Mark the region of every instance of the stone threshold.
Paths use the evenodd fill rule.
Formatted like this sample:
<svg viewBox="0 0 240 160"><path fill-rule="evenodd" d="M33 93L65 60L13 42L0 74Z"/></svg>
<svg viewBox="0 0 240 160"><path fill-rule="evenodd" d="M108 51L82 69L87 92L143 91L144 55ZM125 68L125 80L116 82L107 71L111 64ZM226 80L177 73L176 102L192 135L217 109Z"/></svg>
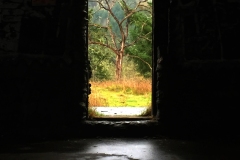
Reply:
<svg viewBox="0 0 240 160"><path fill-rule="evenodd" d="M154 120L152 116L129 116L125 115L127 116L122 115L124 116L119 115L121 116L108 116L94 117L90 119L87 120L92 121L134 121L149 120Z"/></svg>

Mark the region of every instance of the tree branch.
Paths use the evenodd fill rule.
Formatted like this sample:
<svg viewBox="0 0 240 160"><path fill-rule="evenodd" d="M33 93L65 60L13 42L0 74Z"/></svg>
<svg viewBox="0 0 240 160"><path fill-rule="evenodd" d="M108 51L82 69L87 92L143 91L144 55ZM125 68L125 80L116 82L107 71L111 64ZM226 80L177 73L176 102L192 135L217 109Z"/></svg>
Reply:
<svg viewBox="0 0 240 160"><path fill-rule="evenodd" d="M110 33L111 38L114 45L117 50L118 48L116 42L116 37L112 30L112 27L111 29L109 22L110 24L110 20L109 17L110 19L110 14L108 11L107 25L109 27L107 27Z"/></svg>
<svg viewBox="0 0 240 160"><path fill-rule="evenodd" d="M124 48L124 46L126 39L123 28L119 21L115 15L110 8L108 1L109 0L105 0L106 3L108 7L108 10L109 12L116 22L117 23L120 30L121 35L122 39L121 49L122 48Z"/></svg>
<svg viewBox="0 0 240 160"><path fill-rule="evenodd" d="M134 41L131 43L127 45L125 45L125 47L123 48L125 48L129 47L133 45L143 38L148 40L149 39L142 37L144 36L138 36L138 38ZM148 35L153 32L150 32L145 35L146 36ZM151 41L150 39L149 41Z"/></svg>
<svg viewBox="0 0 240 160"><path fill-rule="evenodd" d="M140 4L144 3L142 2L147 2L147 0L142 0L144 1L139 1L138 5L130 12L128 13L127 14L120 22L119 24L120 24L121 26L124 21L135 13L141 11L147 11L151 13L152 14L149 10L139 10L137 9L141 6L145 6ZM122 0L125 4L127 3L123 0Z"/></svg>
<svg viewBox="0 0 240 160"><path fill-rule="evenodd" d="M138 56L134 55L129 55L129 54L126 56L137 58L139 59L143 62L149 66L150 70L152 70L152 68L150 64Z"/></svg>
<svg viewBox="0 0 240 160"><path fill-rule="evenodd" d="M94 26L95 27L108 29L108 27L99 25L97 24L88 24L88 26Z"/></svg>
<svg viewBox="0 0 240 160"><path fill-rule="evenodd" d="M116 54L117 54L117 50L112 47L109 45L99 42L97 42L89 41L88 43L89 45L94 44L106 47L110 49Z"/></svg>

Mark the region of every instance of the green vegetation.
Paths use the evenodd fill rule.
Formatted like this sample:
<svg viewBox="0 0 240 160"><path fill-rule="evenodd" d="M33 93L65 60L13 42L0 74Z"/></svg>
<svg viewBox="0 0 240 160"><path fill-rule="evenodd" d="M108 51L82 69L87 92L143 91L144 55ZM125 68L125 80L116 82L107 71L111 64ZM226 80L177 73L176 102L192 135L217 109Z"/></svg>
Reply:
<svg viewBox="0 0 240 160"><path fill-rule="evenodd" d="M131 41L138 39L137 43L132 46L128 47L125 52L129 55L130 59L137 64L136 70L143 76L147 78L151 77L151 73L152 59L151 54L152 56L152 17L151 17L147 14L143 12L138 12L132 16L131 20L134 25L133 25L131 30L130 31L130 37ZM139 33L142 33L142 35L146 35L145 36L139 39L138 40L139 35Z"/></svg>
<svg viewBox="0 0 240 160"><path fill-rule="evenodd" d="M151 80L147 80L141 79L143 80L131 80L118 82L114 81L95 82L91 82L91 84L95 87L92 87L92 92L89 98L89 103L90 107L94 107L109 106L114 107L112 106L122 107L126 106L137 107L146 107L151 106Z"/></svg>
<svg viewBox="0 0 240 160"><path fill-rule="evenodd" d="M96 111L96 108L89 107L88 110L88 118L90 118L90 119L94 117L103 117L104 115Z"/></svg>
<svg viewBox="0 0 240 160"><path fill-rule="evenodd" d="M118 107L148 107L140 116L147 116L151 115L151 81L152 59L152 7L151 0L89 0L89 7L88 16L89 20L88 31L88 49L90 64L92 69L91 88L91 93L89 97L89 117L99 117L103 116L92 107L99 107L103 106Z"/></svg>
<svg viewBox="0 0 240 160"><path fill-rule="evenodd" d="M118 80L122 79L124 69L123 64L126 60L128 63L134 63L133 67L142 77L151 78L152 42L152 5L150 0L116 0L118 1L89 0L89 16L88 35L89 53L89 57L93 71L93 75L95 75L95 80L107 80L115 78Z"/></svg>

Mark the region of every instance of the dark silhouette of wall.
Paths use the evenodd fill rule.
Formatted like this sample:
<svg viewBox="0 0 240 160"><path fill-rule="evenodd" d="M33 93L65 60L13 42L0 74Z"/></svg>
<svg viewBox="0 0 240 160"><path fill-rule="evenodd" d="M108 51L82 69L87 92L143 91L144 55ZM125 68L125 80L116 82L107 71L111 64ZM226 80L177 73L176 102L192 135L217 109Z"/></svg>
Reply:
<svg viewBox="0 0 240 160"><path fill-rule="evenodd" d="M183 0L175 1L163 0L154 2L154 51L153 104L156 108L153 114L158 116L162 133L170 135L185 135L222 133L227 134L238 134L237 129L239 119L238 115L240 83L239 74L240 70L239 51L239 10L240 0L218 0L214 1L192 0ZM39 6L33 6L31 0L20 0L8 1L0 0L0 98L0 126L2 131L20 132L26 129L41 128L47 131L76 127L86 116L88 94L90 93L88 79L91 73L87 56L87 35L86 31L87 23L87 5L86 1L73 0L69 1L63 0L57 0L55 5Z"/></svg>
<svg viewBox="0 0 240 160"><path fill-rule="evenodd" d="M181 0L170 3L166 1L159 2L155 0L157 10L161 13L156 12L155 26L155 50L158 46L160 50L158 57L159 61L158 68L159 95L160 121L164 131L172 134L193 135L199 134L202 135L229 135L229 133L235 135L239 134L236 127L239 121L238 114L239 98L239 76L240 70L239 66L239 40L233 37L239 36L239 18L236 16L239 11L239 1L205 1L201 0L197 1L185 1ZM157 9L161 5L163 9Z"/></svg>
<svg viewBox="0 0 240 160"><path fill-rule="evenodd" d="M87 15L87 7L84 1L70 1L58 0L55 5L37 6L33 5L31 0L25 1L0 1L1 15L1 23L0 28L1 32L0 53L0 72L1 76L0 87L0 93L1 97L0 104L1 108L0 117L1 129L7 133L11 132L20 133L25 130L41 128L51 132L78 125L86 115L87 101L89 89L88 79L89 73L89 63L87 59L87 47L86 34L83 27L87 26L87 21L84 19Z"/></svg>

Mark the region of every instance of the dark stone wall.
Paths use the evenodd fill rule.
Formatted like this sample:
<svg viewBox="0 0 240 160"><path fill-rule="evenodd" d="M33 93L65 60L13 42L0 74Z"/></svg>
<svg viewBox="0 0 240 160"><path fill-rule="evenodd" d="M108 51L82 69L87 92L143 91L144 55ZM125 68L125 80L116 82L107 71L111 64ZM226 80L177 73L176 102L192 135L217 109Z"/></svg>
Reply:
<svg viewBox="0 0 240 160"><path fill-rule="evenodd" d="M83 119L85 119L87 110L87 101L89 89L88 79L89 73L89 63L87 59L87 48L86 31L87 21L85 18L87 15L86 9L87 5L84 1L75 1L57 0L55 5L46 5L34 6L31 0L12 0L8 1L2 0L0 2L0 85L0 128L1 132L12 133L19 133L24 134L30 130L36 130L40 129L50 133L60 131L67 128L76 128Z"/></svg>
<svg viewBox="0 0 240 160"><path fill-rule="evenodd" d="M170 134L179 134L187 136L194 135L198 135L205 136L214 133L216 136L221 135L227 135L231 134L235 135L239 135L239 132L236 126L238 125L239 121L238 111L239 107L239 88L240 90L239 79L240 69L239 60L235 61L226 62L212 61L199 61L187 62L183 65L179 66L169 67L165 72L163 92L163 96L160 108L160 121L163 125L164 130L172 133Z"/></svg>
<svg viewBox="0 0 240 160"><path fill-rule="evenodd" d="M240 0L178 0L174 1L166 0L154 0L154 20L153 87L153 103L155 107L153 113L159 120L162 133L170 135L185 135L206 134L211 135L215 133L232 134L238 134L237 129L239 120L237 110L240 105L238 100L240 87L239 82L240 63L239 58L239 4ZM87 1L73 0L57 0L55 5L39 6L33 6L31 0L0 0L0 105L1 109L0 116L0 131L23 132L28 129L41 128L47 131L57 131L76 127L86 116L88 92L90 92L88 78L91 73L87 56Z"/></svg>
<svg viewBox="0 0 240 160"><path fill-rule="evenodd" d="M162 38L155 34L156 40L154 44L159 46L160 52L154 54L159 54L158 74L159 83L158 88L159 92L158 96L160 115L160 121L163 131L169 134L189 136L192 135L222 135L239 135L237 127L240 120L237 112L239 104L239 79L240 68L239 53L239 41L236 37L240 37L239 30L239 18L240 8L239 10L240 1L226 1L180 0L178 1L162 1L165 5L169 5L169 10L159 14L155 12L159 19L168 19L168 28L164 27L166 23L162 24L157 22L156 28L164 28L166 29L158 31L160 36L166 34Z"/></svg>

